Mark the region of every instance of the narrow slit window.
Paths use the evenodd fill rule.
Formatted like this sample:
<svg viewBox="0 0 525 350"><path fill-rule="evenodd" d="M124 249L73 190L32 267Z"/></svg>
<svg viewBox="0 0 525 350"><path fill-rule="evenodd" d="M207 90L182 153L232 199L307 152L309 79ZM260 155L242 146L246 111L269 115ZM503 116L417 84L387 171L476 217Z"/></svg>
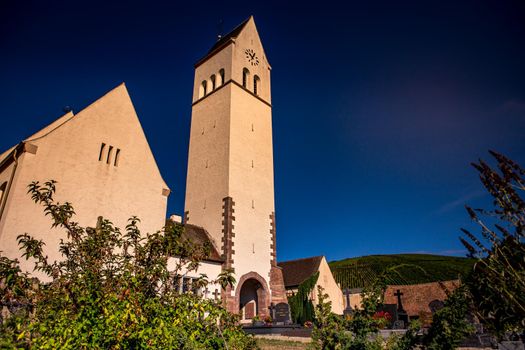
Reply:
<svg viewBox="0 0 525 350"><path fill-rule="evenodd" d="M213 74L210 78L211 84L211 91L215 90L216 88L216 76L214 75Z"/></svg>
<svg viewBox="0 0 525 350"><path fill-rule="evenodd" d="M102 161L103 157L106 144L104 143L102 143L100 149L99 155L99 159L97 160Z"/></svg>
<svg viewBox="0 0 525 350"><path fill-rule="evenodd" d="M254 200L252 200L252 209L256 208L255 207L254 204Z"/></svg>
<svg viewBox="0 0 525 350"><path fill-rule="evenodd" d="M7 186L7 182L4 182L4 184L3 182L1 186L0 184L0 204L2 203Z"/></svg>
<svg viewBox="0 0 525 350"><path fill-rule="evenodd" d="M220 69L219 72L220 80L218 86L219 86L223 85L225 81L224 82L225 77L225 73L224 69Z"/></svg>
<svg viewBox="0 0 525 350"><path fill-rule="evenodd" d="M207 93L207 81L202 81L201 86L200 84L199 94L199 98L200 98L204 97Z"/></svg>
<svg viewBox="0 0 525 350"><path fill-rule="evenodd" d="M119 162L120 154L120 149L117 149L115 155L114 166L118 166Z"/></svg>
<svg viewBox="0 0 525 350"><path fill-rule="evenodd" d="M109 164L110 164L111 160L112 153L113 149L113 146L109 146L108 152L107 159L106 163Z"/></svg>

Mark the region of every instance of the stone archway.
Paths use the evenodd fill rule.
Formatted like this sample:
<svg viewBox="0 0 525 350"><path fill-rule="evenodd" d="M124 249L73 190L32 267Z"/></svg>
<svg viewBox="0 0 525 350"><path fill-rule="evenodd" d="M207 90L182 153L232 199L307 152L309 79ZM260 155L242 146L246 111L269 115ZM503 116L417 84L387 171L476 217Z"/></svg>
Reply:
<svg viewBox="0 0 525 350"><path fill-rule="evenodd" d="M235 296L235 303L237 310L241 315L242 319L247 320L251 319L256 315L263 318L269 315L269 310L268 310L270 298L270 294L267 283L260 275L255 272L249 272L241 277L237 285Z"/></svg>

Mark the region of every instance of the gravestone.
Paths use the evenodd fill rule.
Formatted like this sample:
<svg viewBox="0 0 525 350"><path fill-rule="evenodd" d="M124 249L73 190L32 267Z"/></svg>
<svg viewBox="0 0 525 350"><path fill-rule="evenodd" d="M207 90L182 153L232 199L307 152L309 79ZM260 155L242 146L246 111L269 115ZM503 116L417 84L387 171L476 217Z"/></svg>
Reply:
<svg viewBox="0 0 525 350"><path fill-rule="evenodd" d="M392 329L405 329L405 322L402 320L396 320L393 324L393 325Z"/></svg>
<svg viewBox="0 0 525 350"><path fill-rule="evenodd" d="M353 310L351 306L350 300L351 290L347 288L346 287L343 291L344 296L345 294L346 300L346 306L344 310L343 309L343 313L346 317L346 315L351 315L353 314Z"/></svg>
<svg viewBox="0 0 525 350"><path fill-rule="evenodd" d="M286 303L278 303L275 307L275 313L274 322L277 323L281 323L285 324L289 323L291 318L290 315L290 309L288 304Z"/></svg>
<svg viewBox="0 0 525 350"><path fill-rule="evenodd" d="M268 308L269 308L271 318L273 319L271 320L275 320L275 304L272 302Z"/></svg>
<svg viewBox="0 0 525 350"><path fill-rule="evenodd" d="M436 299L436 300L431 301L429 304L429 309L431 310L432 314L434 314L438 311L444 307L444 302Z"/></svg>
<svg viewBox="0 0 525 350"><path fill-rule="evenodd" d="M393 295L397 297L397 319L395 320L404 321L403 324L408 324L408 315L406 311L404 309L402 303L401 296L405 294L403 293L398 289L395 294Z"/></svg>

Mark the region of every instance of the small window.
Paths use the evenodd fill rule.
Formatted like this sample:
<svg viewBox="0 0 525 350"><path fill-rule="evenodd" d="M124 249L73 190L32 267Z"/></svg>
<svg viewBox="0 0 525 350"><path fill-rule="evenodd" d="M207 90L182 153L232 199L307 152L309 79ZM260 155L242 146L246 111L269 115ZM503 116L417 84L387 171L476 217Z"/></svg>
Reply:
<svg viewBox="0 0 525 350"><path fill-rule="evenodd" d="M110 164L111 158L112 156L113 146L109 146L108 152L107 159L106 163L109 164Z"/></svg>
<svg viewBox="0 0 525 350"><path fill-rule="evenodd" d="M6 192L7 186L7 182L5 182L0 185L0 205L3 201L5 192Z"/></svg>
<svg viewBox="0 0 525 350"><path fill-rule="evenodd" d="M254 77L254 94L257 95L258 95L258 92L260 84L260 79L256 74Z"/></svg>
<svg viewBox="0 0 525 350"><path fill-rule="evenodd" d="M181 276L179 275L175 275L174 277L173 284L174 288L177 293L180 293L181 283Z"/></svg>
<svg viewBox="0 0 525 350"><path fill-rule="evenodd" d="M115 155L114 166L118 166L120 154L120 149L117 149Z"/></svg>
<svg viewBox="0 0 525 350"><path fill-rule="evenodd" d="M216 88L216 76L214 75L213 74L210 78L211 84L211 91L215 90Z"/></svg>
<svg viewBox="0 0 525 350"><path fill-rule="evenodd" d="M200 289L197 282L198 280L197 278L193 278L191 281L191 290L194 295L199 295L200 293Z"/></svg>
<svg viewBox="0 0 525 350"><path fill-rule="evenodd" d="M102 161L103 157L106 144L104 143L102 143L100 149L99 155L99 159L97 160Z"/></svg>
<svg viewBox="0 0 525 350"><path fill-rule="evenodd" d="M190 286L191 278L187 277L185 277L183 278L182 287L182 293L186 293L186 292L190 291Z"/></svg>
<svg viewBox="0 0 525 350"><path fill-rule="evenodd" d="M218 86L220 86L224 84L225 80L225 71L224 69L220 69L219 71L219 75L220 79L219 78Z"/></svg>
<svg viewBox="0 0 525 350"><path fill-rule="evenodd" d="M244 88L247 88L248 84L249 72L250 71L246 68L243 69L242 84Z"/></svg>

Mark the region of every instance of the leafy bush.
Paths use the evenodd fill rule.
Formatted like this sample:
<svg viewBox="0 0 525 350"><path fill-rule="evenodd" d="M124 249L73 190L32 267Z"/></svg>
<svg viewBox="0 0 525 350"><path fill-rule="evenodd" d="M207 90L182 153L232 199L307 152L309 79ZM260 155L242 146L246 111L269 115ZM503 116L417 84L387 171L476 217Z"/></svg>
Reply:
<svg viewBox="0 0 525 350"><path fill-rule="evenodd" d="M451 350L456 349L465 338L475 330L467 318L470 310L467 292L465 285L462 285L450 294L445 301L444 306L433 315L432 324L424 340L425 348L432 350Z"/></svg>
<svg viewBox="0 0 525 350"><path fill-rule="evenodd" d="M156 233L143 235L139 231L137 218L131 218L123 233L106 219L99 218L95 228L85 228L73 221L75 213L70 203L59 204L54 201L55 181L49 181L42 186L37 182L31 184L29 190L33 200L43 206L45 214L52 218L52 226L65 229L68 240L62 240L59 247L64 260L51 262L43 252L44 243L24 234L18 238L25 259L35 259L35 269L44 273L51 282L43 283L20 271L18 262L0 256L0 296L2 304L11 310L0 326L0 344L3 348L82 349L159 349L167 348L186 349L245 349L256 348L255 340L242 332L236 316L230 314L216 301L204 299L190 293L179 294L172 278L178 271L167 271L168 259L175 256L180 257L180 263L196 270L200 259L206 256L208 249L204 246L196 246L181 238L183 228L179 225L171 225ZM215 281L224 285L233 282L231 275L225 272ZM198 283L203 287L208 281L203 277Z"/></svg>

